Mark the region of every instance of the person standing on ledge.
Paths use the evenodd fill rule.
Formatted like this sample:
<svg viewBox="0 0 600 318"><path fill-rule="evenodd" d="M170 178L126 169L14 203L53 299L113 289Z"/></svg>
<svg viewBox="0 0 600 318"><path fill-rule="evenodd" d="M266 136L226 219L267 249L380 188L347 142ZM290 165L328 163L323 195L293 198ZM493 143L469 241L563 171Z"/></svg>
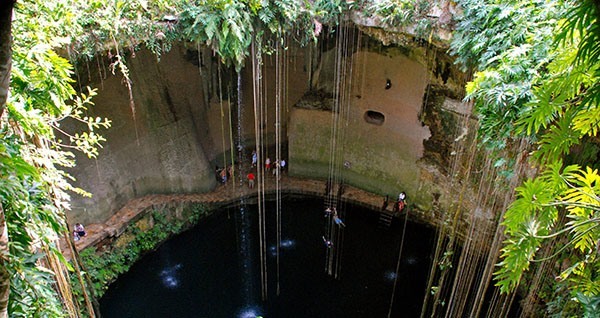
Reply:
<svg viewBox="0 0 600 318"><path fill-rule="evenodd" d="M257 155L256 150L253 150L252 153L251 162L251 166L254 167L256 166L257 162Z"/></svg>
<svg viewBox="0 0 600 318"><path fill-rule="evenodd" d="M286 165L286 163L285 159L282 159L280 163L280 173L284 173Z"/></svg>
<svg viewBox="0 0 600 318"><path fill-rule="evenodd" d="M385 211L387 209L389 202L389 196L387 195L385 195L381 209L383 211Z"/></svg>
<svg viewBox="0 0 600 318"><path fill-rule="evenodd" d="M247 174L248 184L249 188L252 189L254 188L254 185L255 175L251 172Z"/></svg>
<svg viewBox="0 0 600 318"><path fill-rule="evenodd" d="M76 223L74 226L74 239L75 241L79 241L80 238L87 236L87 234L84 227L81 223Z"/></svg>
<svg viewBox="0 0 600 318"><path fill-rule="evenodd" d="M398 197L397 206L397 210L398 212L402 212L406 205L406 196L405 192L401 192Z"/></svg>

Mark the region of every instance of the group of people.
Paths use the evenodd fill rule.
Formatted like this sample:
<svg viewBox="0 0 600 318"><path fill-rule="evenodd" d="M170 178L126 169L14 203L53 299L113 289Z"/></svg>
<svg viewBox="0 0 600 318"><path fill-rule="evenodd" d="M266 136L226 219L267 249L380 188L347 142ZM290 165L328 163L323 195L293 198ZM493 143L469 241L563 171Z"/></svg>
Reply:
<svg viewBox="0 0 600 318"><path fill-rule="evenodd" d="M338 215L337 210L334 206L333 208L328 207L325 211L325 217L331 217L335 224L341 227L345 227L345 225Z"/></svg>
<svg viewBox="0 0 600 318"><path fill-rule="evenodd" d="M285 169L287 164L285 160L286 159L276 160L273 163L269 157L267 157L265 161L264 167L266 172L271 172L275 176L279 170L282 174ZM254 188L256 176L254 172L250 171L246 176L248 184L248 186L250 189ZM255 150L253 150L251 156L251 167L256 169L258 161L258 157Z"/></svg>
<svg viewBox="0 0 600 318"><path fill-rule="evenodd" d="M219 168L221 167L217 166L215 168L216 177L218 181L224 184L228 181L227 180L233 177L234 169L234 165L228 165L228 166L224 168Z"/></svg>
<svg viewBox="0 0 600 318"><path fill-rule="evenodd" d="M272 171L272 175L277 175L277 170L281 173L284 171L287 163L286 163L285 159L277 160L276 159L273 163L269 157L267 157L265 161L265 170L268 172Z"/></svg>

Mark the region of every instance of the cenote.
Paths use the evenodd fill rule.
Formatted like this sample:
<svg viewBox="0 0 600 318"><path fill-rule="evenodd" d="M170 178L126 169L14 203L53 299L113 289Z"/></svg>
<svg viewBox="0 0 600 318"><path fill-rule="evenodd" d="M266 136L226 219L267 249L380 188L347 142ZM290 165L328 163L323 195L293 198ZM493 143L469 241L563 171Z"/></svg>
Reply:
<svg viewBox="0 0 600 318"><path fill-rule="evenodd" d="M257 209L256 205L239 206L218 211L205 218L195 227L170 239L153 252L144 256L130 270L111 285L100 302L102 317L377 317L387 317L393 295L392 317L418 317L422 307L431 260L430 252L434 243L434 230L424 225L408 222L404 233L404 217L396 218L390 227L378 225L379 214L362 207L344 204L346 225L340 249L339 273L337 278L328 275L326 269L326 246L323 240L327 225L323 210L323 200L314 198L289 198L282 201L281 218L281 237L279 253L279 272L277 264L275 202L267 202L267 300L261 300L260 248ZM279 282L279 296L276 290Z"/></svg>

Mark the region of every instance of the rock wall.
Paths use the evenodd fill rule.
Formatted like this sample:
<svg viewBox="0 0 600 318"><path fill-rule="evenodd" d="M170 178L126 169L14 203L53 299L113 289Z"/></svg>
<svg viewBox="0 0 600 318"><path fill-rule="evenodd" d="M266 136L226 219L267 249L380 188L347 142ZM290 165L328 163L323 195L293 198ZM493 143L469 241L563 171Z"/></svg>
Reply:
<svg viewBox="0 0 600 318"><path fill-rule="evenodd" d="M97 223L107 219L129 200L148 194L191 193L211 191L216 186L214 167L231 164L231 148L237 152L238 143L242 144L242 160L247 160L255 142L254 98L252 90L256 75L247 67L242 70L242 89L237 91L237 73L219 68L217 59L209 51L177 45L159 61L147 51L138 52L127 61L131 74L134 108L129 103L129 93L120 76L102 76L106 67L89 67L93 71L79 73L80 83L100 87L91 115L111 118L113 125L104 135L107 140L97 159L78 158L78 166L70 172L77 178L76 185L91 193L91 198L74 197L72 209L67 215L72 222ZM448 57L434 48L423 47L416 41L414 47L384 46L361 33L362 39L345 53L345 66L352 70L343 80L343 106L335 144L336 175L344 182L377 194L397 195L399 191L406 191L412 203L427 211L438 201L447 206L451 199L445 177L455 139L460 133L460 118L467 116L460 108L462 75L453 68ZM292 45L286 50L282 75L285 83L285 94L281 111L284 151L283 157L288 160L290 176L327 180L332 158L332 108L337 82L336 70L339 66L332 38L322 40L320 45L301 48ZM268 109L264 122L258 124L266 129L266 155L274 159L275 101L276 59L271 55L265 57L262 72L265 84L262 89L261 101ZM242 110L238 112L237 95L242 95Z"/></svg>
<svg viewBox="0 0 600 318"><path fill-rule="evenodd" d="M325 179L331 172L330 162L335 160L334 179L341 181L377 194L395 196L401 191L406 191L411 201L424 210L432 209L434 201L441 200L442 206L447 207L452 204L453 191L448 191L448 178L443 178L449 171L456 137L463 133L464 117L471 115L467 105L461 102L463 75L454 69L448 57L434 48L421 47L418 43L411 47L373 45L368 38L355 43L364 43L349 52L350 57L340 62L335 46L320 53L320 59L313 78L313 88L322 96L330 96L326 102L315 100L314 94L307 95L291 112L289 130L290 174L294 176ZM335 88L337 82L342 82L341 94L337 93ZM344 67L352 72L340 72ZM337 150L332 153L332 146Z"/></svg>
<svg viewBox="0 0 600 318"><path fill-rule="evenodd" d="M102 76L108 66L97 67L92 64L90 74L81 73L79 78L92 80L81 84L98 87L98 94L94 99L95 106L91 108L89 115L109 118L113 124L109 130L101 132L107 140L97 159L90 159L81 156L77 158L78 166L70 172L76 179L75 185L91 193L89 198L73 196L72 209L68 214L69 220L87 223L105 220L132 198L152 193L201 192L211 190L216 184L205 148L210 149L210 141L202 92L199 87L200 79L198 69L187 56L187 49L180 46L165 54L159 62L147 51L136 52L135 57L130 56L127 62L133 87L132 92L135 105L129 104L129 93L120 75Z"/></svg>
<svg viewBox="0 0 600 318"><path fill-rule="evenodd" d="M336 129L340 130L336 146L338 158L331 158L330 150L332 146L332 116L330 111L294 109L290 117L290 173L318 178L327 175L331 159L339 159L351 165L343 170L344 179L352 184L377 193L396 193L401 189L417 189L418 171L415 165L417 161L423 154L423 143L430 135L428 128L420 124L419 117L423 97L427 82L427 70L425 66L401 54L386 55L364 51L358 51L352 57L358 71L353 74L353 84L346 104L339 107L348 108L348 114L344 114ZM381 124L367 122L368 111L376 112L384 116ZM335 58L323 58L324 62L333 61ZM332 76L321 80L336 81ZM331 69L333 65L325 65L324 68ZM327 71L323 74L330 75L334 73ZM389 80L390 88L385 88ZM335 53L326 51L325 55Z"/></svg>

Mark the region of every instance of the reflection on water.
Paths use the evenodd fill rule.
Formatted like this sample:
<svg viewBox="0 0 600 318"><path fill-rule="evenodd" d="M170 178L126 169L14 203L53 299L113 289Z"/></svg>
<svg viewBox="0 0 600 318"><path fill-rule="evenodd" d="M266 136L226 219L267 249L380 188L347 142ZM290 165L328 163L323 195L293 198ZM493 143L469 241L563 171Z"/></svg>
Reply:
<svg viewBox="0 0 600 318"><path fill-rule="evenodd" d="M397 276L395 272L396 271L389 271L385 272L384 276L386 280L390 282L394 282Z"/></svg>
<svg viewBox="0 0 600 318"><path fill-rule="evenodd" d="M250 308L246 308L242 309L242 310L238 316L240 318L254 318L259 317L261 316L260 312L260 308L256 307L248 307Z"/></svg>
<svg viewBox="0 0 600 318"><path fill-rule="evenodd" d="M166 268L160 272L161 281L165 287L173 289L178 287L179 285L179 279L177 273L177 272L182 266L182 264L176 264L176 265L169 267Z"/></svg>
<svg viewBox="0 0 600 318"><path fill-rule="evenodd" d="M411 265L417 265L419 261L418 262L418 258L412 255L408 255L410 256L406 257L406 261L405 259L406 264Z"/></svg>
<svg viewBox="0 0 600 318"><path fill-rule="evenodd" d="M295 241L290 239L285 239L280 241L280 253L284 252L282 251L293 249L295 244ZM277 255L277 247L276 245L272 245L270 246L269 247L269 256L274 257L278 256Z"/></svg>
<svg viewBox="0 0 600 318"><path fill-rule="evenodd" d="M283 248L292 248L295 244L295 242L293 240L289 239L285 239L280 242L280 246Z"/></svg>
<svg viewBox="0 0 600 318"><path fill-rule="evenodd" d="M429 252L433 243L431 229L418 224L408 224L399 271L396 273L402 226L393 223L391 228L378 228L378 214L359 207L347 206L346 225L342 247L341 272L337 280L326 274L324 269L327 247L323 242L326 226L322 213L324 201L315 199L304 199L300 201L283 201L281 218L281 237L279 253L280 277L280 295L276 295L277 243L275 210L268 202L266 230L268 297L264 303L260 298L260 273L257 210L255 206L232 209L228 212L236 217L227 218L227 211L217 212L202 220L198 226L167 241L155 251L145 256L111 286L101 300L101 313L104 318L171 317L184 318L211 317L263 317L268 318L345 317L387 317L394 281L397 281L392 317L418 317L422 304L430 261Z"/></svg>

